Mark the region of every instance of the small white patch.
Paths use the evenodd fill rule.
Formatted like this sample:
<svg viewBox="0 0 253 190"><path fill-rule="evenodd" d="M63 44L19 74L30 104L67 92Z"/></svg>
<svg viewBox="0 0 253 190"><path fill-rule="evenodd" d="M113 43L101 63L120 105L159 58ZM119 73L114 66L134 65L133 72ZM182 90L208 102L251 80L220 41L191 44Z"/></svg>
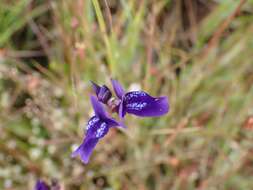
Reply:
<svg viewBox="0 0 253 190"><path fill-rule="evenodd" d="M76 150L79 146L78 144L72 144L71 146L71 150L72 152Z"/></svg>
<svg viewBox="0 0 253 190"><path fill-rule="evenodd" d="M128 91L139 91L141 88L140 84L136 83L132 83L129 88Z"/></svg>
<svg viewBox="0 0 253 190"><path fill-rule="evenodd" d="M4 183L4 187L9 189L10 188L11 188L13 183L11 179L5 179Z"/></svg>
<svg viewBox="0 0 253 190"><path fill-rule="evenodd" d="M42 154L42 151L40 149L36 148L32 148L29 153L30 153L30 157L35 160L39 158Z"/></svg>
<svg viewBox="0 0 253 190"><path fill-rule="evenodd" d="M145 102L140 103L134 102L136 103L127 104L126 107L130 109L137 110L138 110L138 111L143 109L143 108L147 106L147 103Z"/></svg>
<svg viewBox="0 0 253 190"><path fill-rule="evenodd" d="M98 138L102 137L105 131L106 127L107 126L105 122L104 121L96 132L96 138Z"/></svg>
<svg viewBox="0 0 253 190"><path fill-rule="evenodd" d="M144 92L140 91L134 91L130 93L125 96L126 100L130 100L132 98L136 98L146 96L148 95Z"/></svg>
<svg viewBox="0 0 253 190"><path fill-rule="evenodd" d="M49 145L47 149L50 154L54 154L56 152L57 148L53 145Z"/></svg>
<svg viewBox="0 0 253 190"><path fill-rule="evenodd" d="M86 130L88 130L93 126L94 126L95 123L99 121L99 118L95 117L89 121L86 127Z"/></svg>

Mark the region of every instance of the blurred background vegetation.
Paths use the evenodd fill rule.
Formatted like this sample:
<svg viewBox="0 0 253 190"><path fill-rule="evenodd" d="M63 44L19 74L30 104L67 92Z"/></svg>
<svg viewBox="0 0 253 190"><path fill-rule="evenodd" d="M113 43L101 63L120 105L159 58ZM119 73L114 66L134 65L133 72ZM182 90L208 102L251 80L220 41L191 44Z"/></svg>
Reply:
<svg viewBox="0 0 253 190"><path fill-rule="evenodd" d="M253 29L253 0L246 0L90 0L0 0L0 189L15 190L31 190L37 178L48 180L57 179L65 190L71 189L142 190L181 190L186 189L209 190L240 190L253 189ZM83 165L80 160L70 158L70 154L82 140L86 123L92 112L88 97L92 93L89 81L110 85L110 77L118 79L127 89L140 88L155 96L165 95L169 97L171 110L169 114L160 118L138 118L129 115L126 120L128 128L125 132L112 129L96 148L88 165Z"/></svg>

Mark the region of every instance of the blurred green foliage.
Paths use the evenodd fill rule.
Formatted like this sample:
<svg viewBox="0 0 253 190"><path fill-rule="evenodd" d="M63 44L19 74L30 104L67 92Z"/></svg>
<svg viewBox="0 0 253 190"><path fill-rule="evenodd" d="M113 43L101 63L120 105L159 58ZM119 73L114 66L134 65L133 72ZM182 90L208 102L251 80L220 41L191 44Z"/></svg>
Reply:
<svg viewBox="0 0 253 190"><path fill-rule="evenodd" d="M12 1L0 0L0 164L0 189L31 189L38 178L48 180L57 179L64 189L140 189L144 190L155 189L188 189L209 190L220 189L253 189L253 143L253 100L253 64L252 60L253 40L253 1L235 0L214 1L188 0L143 0L139 1L91 0L62 0L54 1L20 0ZM116 78L127 88L141 88L155 96L165 95L169 97L171 110L169 114L160 118L138 118L129 115L126 119L127 130L111 130L104 140L99 143L88 165L83 165L80 160L70 158L70 154L82 140L85 125L92 112L88 97L92 93L89 80L109 85L111 77Z"/></svg>

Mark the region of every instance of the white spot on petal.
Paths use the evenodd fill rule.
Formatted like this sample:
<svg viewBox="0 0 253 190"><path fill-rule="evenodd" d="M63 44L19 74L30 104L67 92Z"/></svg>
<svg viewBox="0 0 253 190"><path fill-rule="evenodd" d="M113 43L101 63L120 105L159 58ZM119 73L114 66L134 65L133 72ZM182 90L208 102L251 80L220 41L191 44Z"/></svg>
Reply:
<svg viewBox="0 0 253 190"><path fill-rule="evenodd" d="M93 126L94 126L95 123L99 121L99 118L95 117L90 120L89 121L86 127L86 130L88 130Z"/></svg>
<svg viewBox="0 0 253 190"><path fill-rule="evenodd" d="M147 94L145 92L141 91L134 91L130 93L125 96L126 100L130 100L132 98L137 98L147 96Z"/></svg>
<svg viewBox="0 0 253 190"><path fill-rule="evenodd" d="M99 138L103 136L105 132L106 128L106 126L107 126L105 122L103 122L96 132L96 138Z"/></svg>
<svg viewBox="0 0 253 190"><path fill-rule="evenodd" d="M127 108L129 109L138 110L138 111L143 109L143 108L147 106L147 103L145 102L139 102L141 103L134 102L136 103L131 103L126 105Z"/></svg>

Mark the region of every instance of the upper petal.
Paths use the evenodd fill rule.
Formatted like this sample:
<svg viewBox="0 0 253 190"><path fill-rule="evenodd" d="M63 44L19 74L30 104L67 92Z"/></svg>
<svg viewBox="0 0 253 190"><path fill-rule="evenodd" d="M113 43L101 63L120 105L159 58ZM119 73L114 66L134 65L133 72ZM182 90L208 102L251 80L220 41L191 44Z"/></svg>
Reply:
<svg viewBox="0 0 253 190"><path fill-rule="evenodd" d="M101 87L94 82L92 81L90 81L92 85L93 90L96 94L98 97L99 92Z"/></svg>
<svg viewBox="0 0 253 190"><path fill-rule="evenodd" d="M117 97L121 99L125 93L123 87L122 86L117 80L111 79L111 80L113 87L114 90Z"/></svg>
<svg viewBox="0 0 253 190"><path fill-rule="evenodd" d="M91 96L90 98L94 111L96 116L100 118L107 118L107 115L102 104L101 104L95 96Z"/></svg>
<svg viewBox="0 0 253 190"><path fill-rule="evenodd" d="M107 103L110 98L111 98L112 94L109 88L105 85L100 86L94 82L92 81L90 81L92 85L93 90L96 94L99 101L105 104Z"/></svg>
<svg viewBox="0 0 253 190"><path fill-rule="evenodd" d="M158 97L156 98L149 95L145 92L141 91L134 91L132 92L128 92L124 97L124 105L123 110L127 112L138 116L145 117L151 117L160 116L166 114L169 110L168 98L166 97Z"/></svg>
<svg viewBox="0 0 253 190"><path fill-rule="evenodd" d="M107 104L107 103L110 99L112 96L112 94L109 88L105 85L103 85L100 89L98 94L97 95L99 101L105 104Z"/></svg>

